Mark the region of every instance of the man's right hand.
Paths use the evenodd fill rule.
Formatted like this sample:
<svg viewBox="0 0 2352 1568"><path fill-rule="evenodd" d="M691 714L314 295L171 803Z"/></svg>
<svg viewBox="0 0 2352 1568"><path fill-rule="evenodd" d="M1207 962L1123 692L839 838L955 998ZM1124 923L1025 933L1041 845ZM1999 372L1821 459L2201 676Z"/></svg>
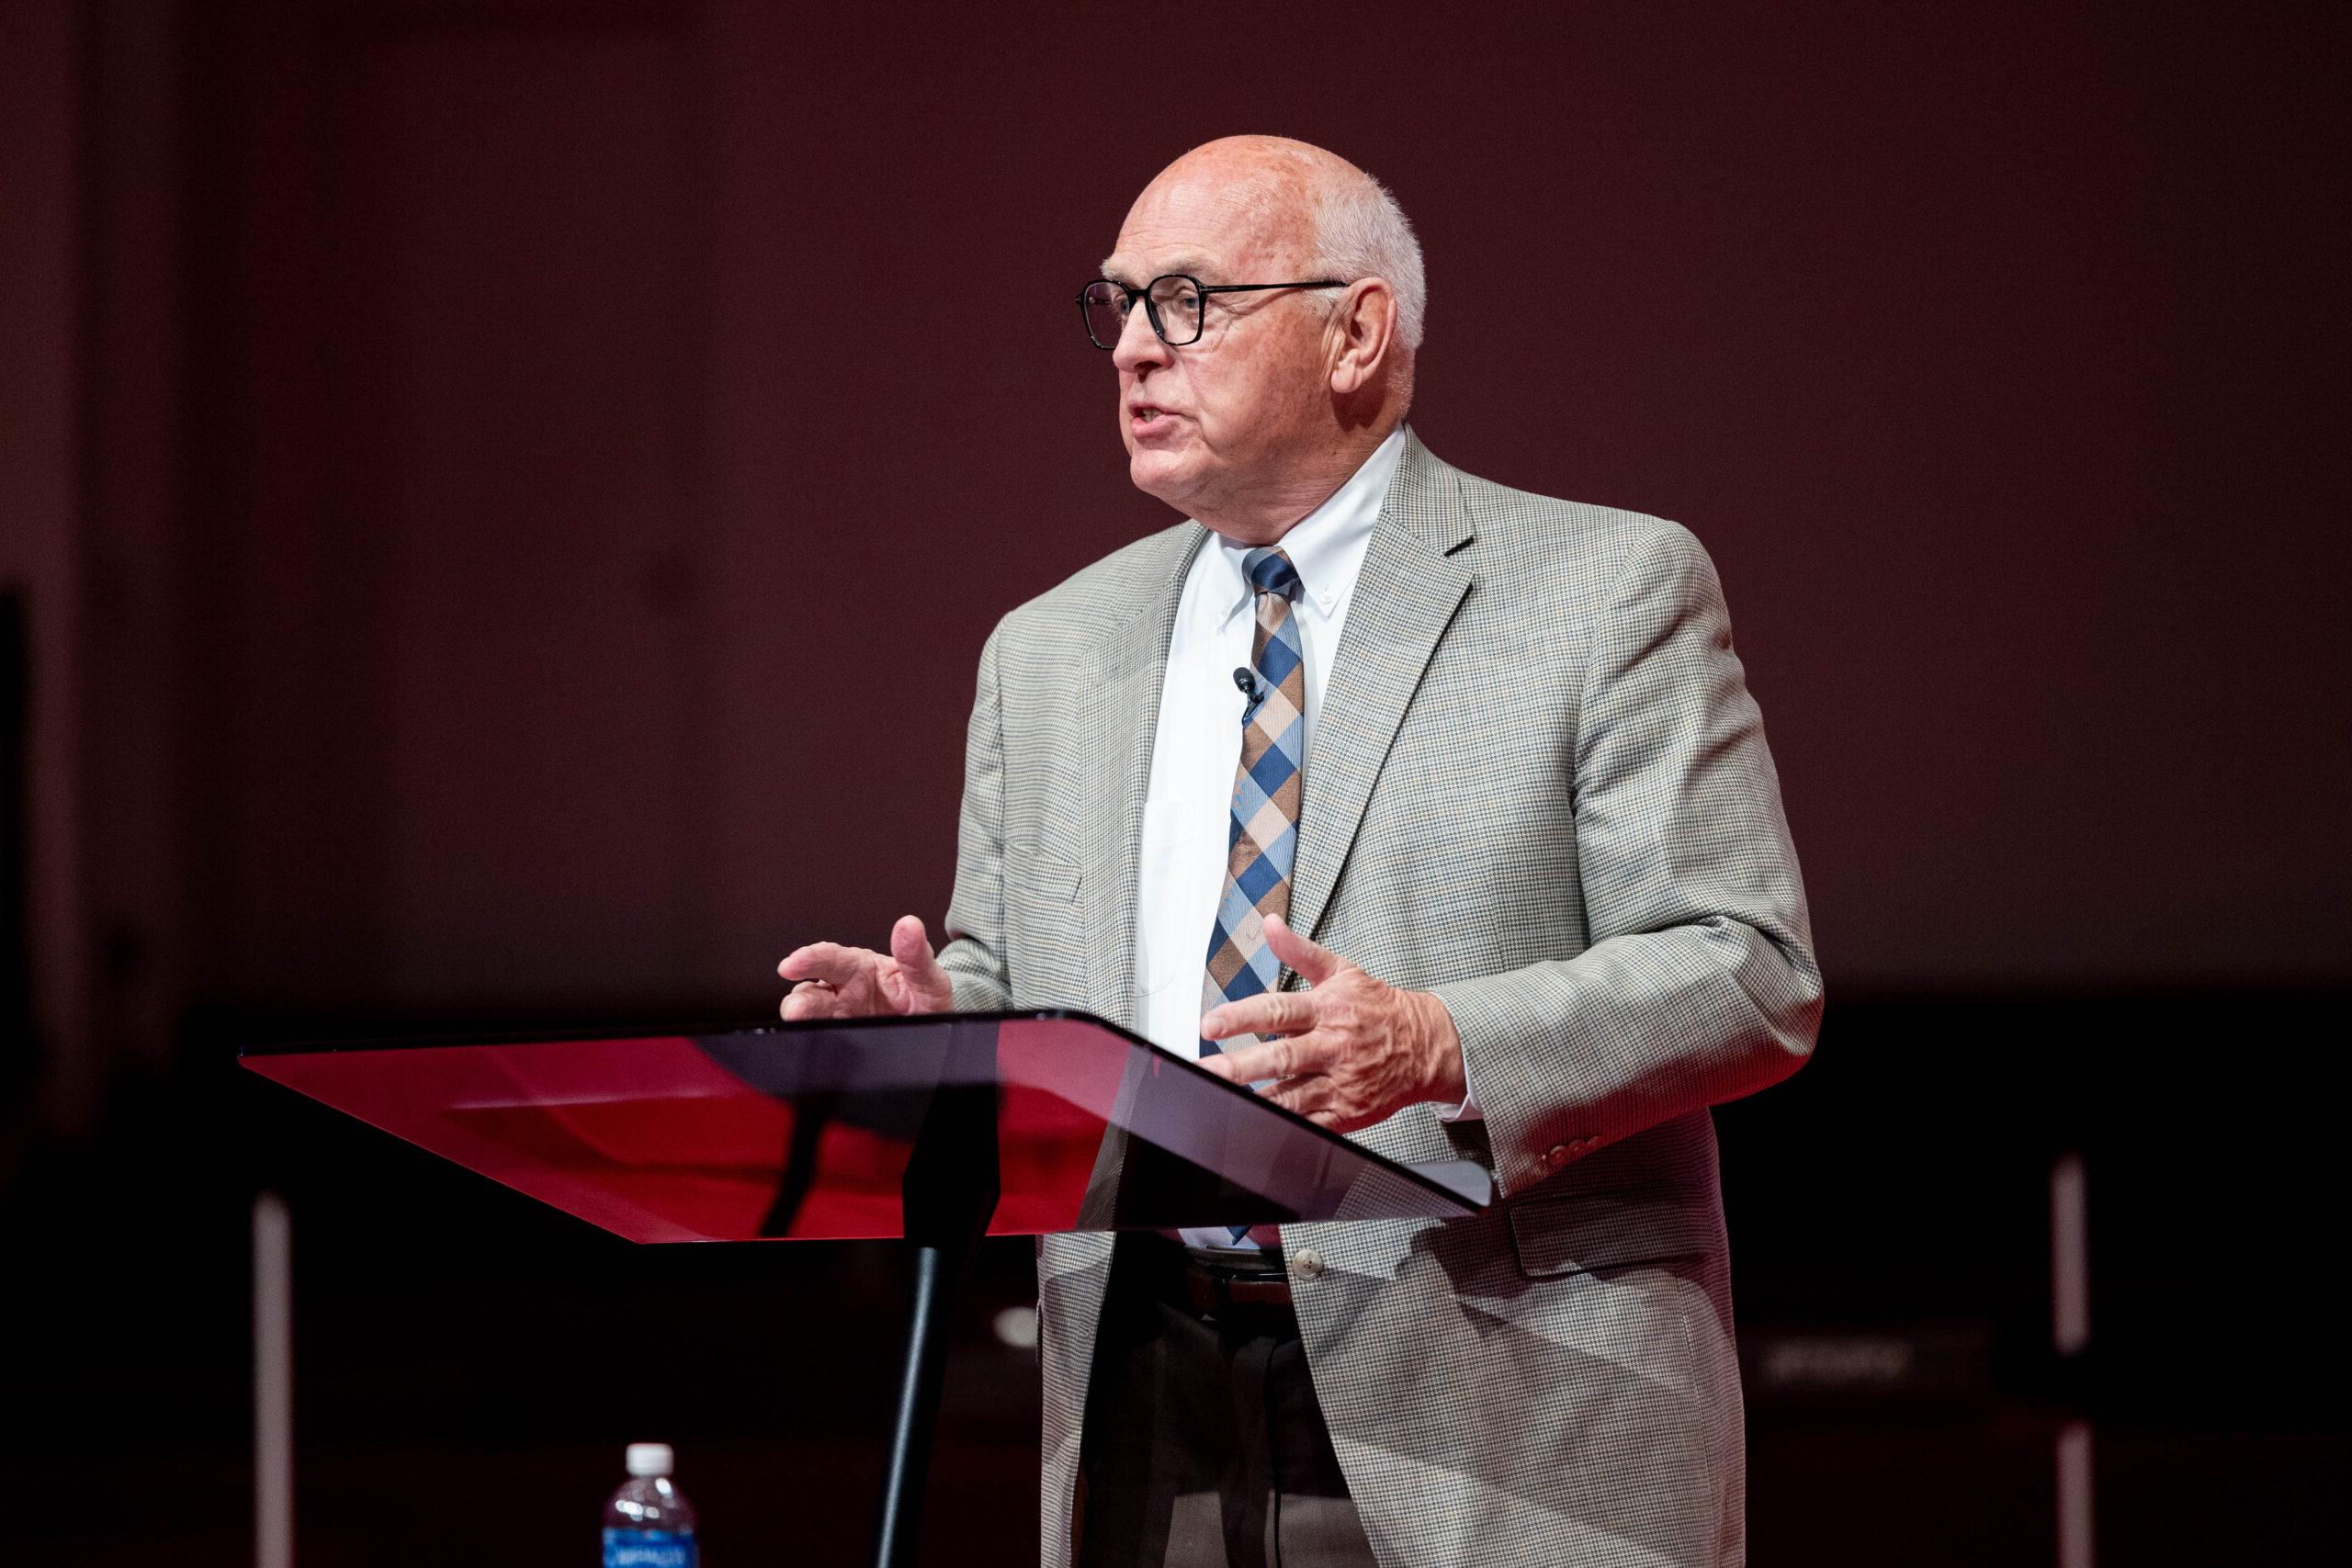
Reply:
<svg viewBox="0 0 2352 1568"><path fill-rule="evenodd" d="M952 1011L953 989L949 976L936 962L922 919L909 914L893 926L889 954L825 942L797 949L778 965L779 976L797 982L783 999L781 1012L786 1021Z"/></svg>

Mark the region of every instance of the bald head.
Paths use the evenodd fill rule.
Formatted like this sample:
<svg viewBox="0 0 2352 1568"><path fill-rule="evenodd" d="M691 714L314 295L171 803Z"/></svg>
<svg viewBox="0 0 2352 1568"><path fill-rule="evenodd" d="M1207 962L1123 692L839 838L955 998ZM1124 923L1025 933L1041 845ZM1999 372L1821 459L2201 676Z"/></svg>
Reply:
<svg viewBox="0 0 2352 1568"><path fill-rule="evenodd" d="M1286 137L1247 135L1217 139L1184 153L1156 176L1135 205L1189 190L1256 231L1273 255L1295 268L1295 276L1377 277L1385 281L1397 298L1399 347L1408 355L1420 345L1426 297L1422 256L1408 221L1393 195L1365 170L1325 149Z"/></svg>
<svg viewBox="0 0 2352 1568"><path fill-rule="evenodd" d="M1306 268L1317 251L1316 216L1324 194L1367 179L1360 170L1336 155L1312 145L1282 138L1246 136L1217 139L1175 160L1146 187L1137 206L1179 187L1196 187L1207 201L1226 205L1297 267Z"/></svg>
<svg viewBox="0 0 2352 1568"><path fill-rule="evenodd" d="M1135 200L1104 275L1134 290L1171 273L1203 283L1198 341L1169 345L1140 310L1131 310L1115 349L1124 433L1136 484L1237 541L1269 543L1326 499L1402 420L1409 397L1425 298L1419 248L1396 200L1366 173L1328 151L1285 138L1252 136L1222 139L1194 149L1162 170Z"/></svg>

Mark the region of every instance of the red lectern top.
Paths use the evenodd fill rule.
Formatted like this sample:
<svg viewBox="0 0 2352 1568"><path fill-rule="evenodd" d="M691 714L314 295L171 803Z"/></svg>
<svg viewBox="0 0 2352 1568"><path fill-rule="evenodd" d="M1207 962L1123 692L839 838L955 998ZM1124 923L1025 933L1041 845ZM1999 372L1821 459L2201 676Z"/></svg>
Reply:
<svg viewBox="0 0 2352 1568"><path fill-rule="evenodd" d="M1268 1222L1473 1215L1489 1200L1489 1177L1475 1163L1402 1167L1094 1017L1078 1013L1023 1012L815 1021L693 1034L326 1043L247 1049L242 1060L252 1070L621 1236L639 1242L894 1237L906 1234L902 1190L917 1139L952 1100L992 1124L999 1196L987 1229L996 1235Z"/></svg>

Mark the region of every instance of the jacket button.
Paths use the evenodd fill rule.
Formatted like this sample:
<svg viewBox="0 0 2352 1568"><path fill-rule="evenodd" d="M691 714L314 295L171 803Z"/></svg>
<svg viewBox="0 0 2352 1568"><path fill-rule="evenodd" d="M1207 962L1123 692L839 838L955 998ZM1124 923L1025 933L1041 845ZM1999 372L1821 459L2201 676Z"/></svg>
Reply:
<svg viewBox="0 0 2352 1568"><path fill-rule="evenodd" d="M1327 1262L1316 1248L1308 1247L1300 1250L1292 1256L1289 1261L1288 1271L1295 1280L1309 1280L1320 1278L1327 1270Z"/></svg>
<svg viewBox="0 0 2352 1568"><path fill-rule="evenodd" d="M1545 1163L1550 1168L1557 1169L1565 1166L1572 1156L1572 1151L1568 1144L1555 1145L1547 1151L1544 1156Z"/></svg>

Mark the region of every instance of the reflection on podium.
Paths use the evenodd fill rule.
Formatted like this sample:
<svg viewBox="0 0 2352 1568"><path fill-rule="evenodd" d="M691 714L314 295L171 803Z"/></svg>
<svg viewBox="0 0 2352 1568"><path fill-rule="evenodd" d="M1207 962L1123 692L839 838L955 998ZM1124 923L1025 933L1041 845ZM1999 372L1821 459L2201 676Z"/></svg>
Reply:
<svg viewBox="0 0 2352 1568"><path fill-rule="evenodd" d="M1403 1168L1104 1022L1082 1015L1023 1013L798 1023L706 1034L368 1043L247 1052L248 1068L633 1242L902 1238L908 1163L943 1092L992 1089L997 1199L986 1234L1033 1235L1080 1230L1476 1213L1487 1199L1487 1174L1475 1165Z"/></svg>

